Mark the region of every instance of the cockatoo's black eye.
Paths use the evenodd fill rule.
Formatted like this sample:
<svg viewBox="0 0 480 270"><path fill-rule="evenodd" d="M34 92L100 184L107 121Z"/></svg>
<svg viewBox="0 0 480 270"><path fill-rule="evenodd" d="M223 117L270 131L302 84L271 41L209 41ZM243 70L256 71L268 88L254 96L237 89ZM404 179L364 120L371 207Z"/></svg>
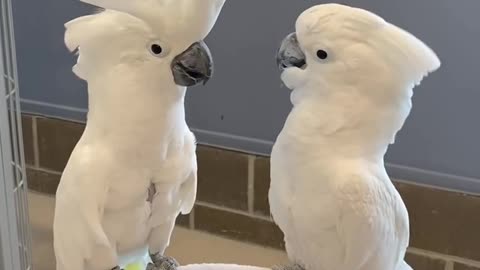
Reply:
<svg viewBox="0 0 480 270"><path fill-rule="evenodd" d="M319 59L323 60L327 59L328 55L328 53L326 51L322 50L318 50L316 54Z"/></svg>
<svg viewBox="0 0 480 270"><path fill-rule="evenodd" d="M163 51L163 49L160 45L156 44L152 44L150 49L153 54L156 55L161 55Z"/></svg>
<svg viewBox="0 0 480 270"><path fill-rule="evenodd" d="M153 40L147 44L147 49L150 53L152 55L158 58L163 58L169 54L170 50L167 44L164 43L158 40Z"/></svg>

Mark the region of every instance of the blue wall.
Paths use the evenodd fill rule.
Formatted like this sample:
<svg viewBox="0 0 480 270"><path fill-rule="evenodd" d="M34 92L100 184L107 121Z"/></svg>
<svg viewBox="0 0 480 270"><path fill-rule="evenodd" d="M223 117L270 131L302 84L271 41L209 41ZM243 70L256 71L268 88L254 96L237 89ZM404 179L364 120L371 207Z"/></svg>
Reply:
<svg viewBox="0 0 480 270"><path fill-rule="evenodd" d="M413 33L432 47L442 58L443 68L429 77L415 92L413 112L388 155L389 171L392 176L429 185L433 185L476 193L480 193L480 120L480 88L480 52L480 19L478 15L480 0L408 0L396 1L374 0L352 0L342 2L371 10ZM323 1L275 0L228 0L223 12L208 41L216 62L216 76L207 86L190 89L187 100L188 121L195 130L201 142L257 153L268 154L290 108L289 91L282 86L275 66L274 55L281 39L293 29L295 20L299 13L308 7ZM84 120L86 101L85 83L75 78L71 71L75 58L68 53L63 44L63 24L70 19L89 12L90 8L74 0L15 0L14 7L21 90L24 110L69 119Z"/></svg>

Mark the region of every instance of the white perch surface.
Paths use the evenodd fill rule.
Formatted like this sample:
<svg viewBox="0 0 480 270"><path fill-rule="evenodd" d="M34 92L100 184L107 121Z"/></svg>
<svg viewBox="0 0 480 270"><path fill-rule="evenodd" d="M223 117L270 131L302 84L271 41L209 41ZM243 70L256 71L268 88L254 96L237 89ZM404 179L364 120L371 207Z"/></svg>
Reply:
<svg viewBox="0 0 480 270"><path fill-rule="evenodd" d="M253 266L244 265L228 264L189 264L191 265L187 265L179 267L178 270L271 270L270 268L266 268Z"/></svg>

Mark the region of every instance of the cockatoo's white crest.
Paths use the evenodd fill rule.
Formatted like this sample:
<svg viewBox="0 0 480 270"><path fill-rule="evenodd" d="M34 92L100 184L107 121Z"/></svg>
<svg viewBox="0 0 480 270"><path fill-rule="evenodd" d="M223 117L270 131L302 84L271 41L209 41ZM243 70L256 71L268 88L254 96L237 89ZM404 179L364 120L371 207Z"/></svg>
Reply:
<svg viewBox="0 0 480 270"><path fill-rule="evenodd" d="M107 9L115 10L127 13L144 21L160 36L164 36L189 45L193 43L204 39L212 29L226 0L80 0L83 2Z"/></svg>

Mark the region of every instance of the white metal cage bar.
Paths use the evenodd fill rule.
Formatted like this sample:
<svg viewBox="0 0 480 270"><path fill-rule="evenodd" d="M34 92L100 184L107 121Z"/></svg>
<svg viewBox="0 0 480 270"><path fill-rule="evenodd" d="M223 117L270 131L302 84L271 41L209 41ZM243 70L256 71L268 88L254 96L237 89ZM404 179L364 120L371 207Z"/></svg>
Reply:
<svg viewBox="0 0 480 270"><path fill-rule="evenodd" d="M29 225L26 173L23 148L20 109L20 99L18 89L18 81L15 52L15 47L12 18L12 8L10 0L0 0L0 95L0 269L11 270L27 270L32 269L31 240Z"/></svg>

